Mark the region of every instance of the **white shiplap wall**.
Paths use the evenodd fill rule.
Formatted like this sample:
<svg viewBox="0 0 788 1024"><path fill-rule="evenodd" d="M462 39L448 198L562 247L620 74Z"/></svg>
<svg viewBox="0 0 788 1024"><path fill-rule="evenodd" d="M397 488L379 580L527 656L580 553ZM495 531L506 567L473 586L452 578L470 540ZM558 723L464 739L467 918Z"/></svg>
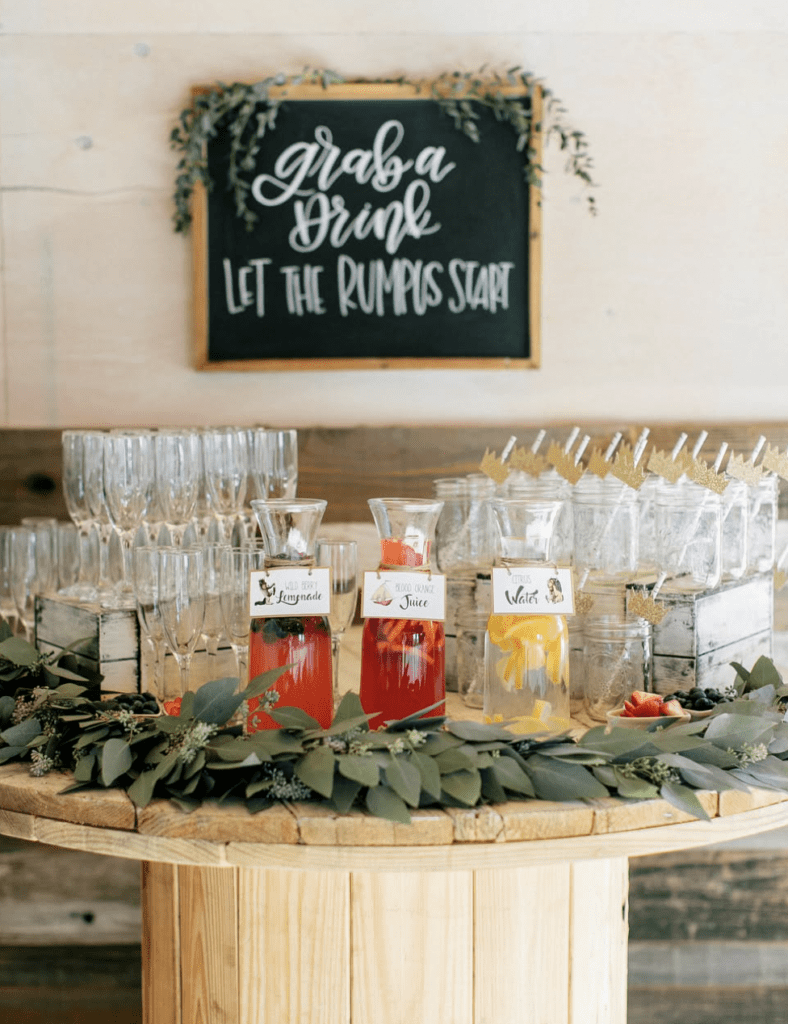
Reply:
<svg viewBox="0 0 788 1024"><path fill-rule="evenodd" d="M788 4L673 0L473 3L418 0L387 4L355 0L308 0L287 4L245 1L4 0L0 30L0 226L3 256L0 421L8 427L265 421L282 425L530 421L617 416L634 420L785 418L788 407L788 188ZM549 153L544 209L542 370L536 371L415 371L260 374L200 374L191 368L189 244L169 227L174 163L167 136L194 83L253 78L309 65L332 68L349 77L429 76L447 69L474 69L485 63L502 69L519 62L545 78L589 137L597 164L599 217L591 219L557 152Z"/></svg>

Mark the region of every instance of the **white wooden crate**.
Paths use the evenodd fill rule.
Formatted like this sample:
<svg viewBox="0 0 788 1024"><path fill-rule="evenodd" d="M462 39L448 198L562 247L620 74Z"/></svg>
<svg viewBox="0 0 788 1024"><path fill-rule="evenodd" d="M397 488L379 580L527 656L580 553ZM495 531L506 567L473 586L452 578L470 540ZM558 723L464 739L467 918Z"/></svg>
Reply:
<svg viewBox="0 0 788 1024"><path fill-rule="evenodd" d="M94 604L78 603L57 597L37 597L35 607L36 646L43 653L58 653L75 641L85 638L76 657L79 664L93 671L98 671L104 676L101 686L102 692L140 692L140 657L139 626L136 612L131 609L106 609Z"/></svg>
<svg viewBox="0 0 788 1024"><path fill-rule="evenodd" d="M664 693L689 686L718 687L732 683L735 676L729 662L736 661L749 668L760 655L771 656L773 617L773 579L771 574L759 574L739 581L724 583L714 589L694 594L681 594L661 591L658 600L670 609L661 624L653 627L653 675L655 690ZM628 596L644 585L641 580L627 588Z"/></svg>

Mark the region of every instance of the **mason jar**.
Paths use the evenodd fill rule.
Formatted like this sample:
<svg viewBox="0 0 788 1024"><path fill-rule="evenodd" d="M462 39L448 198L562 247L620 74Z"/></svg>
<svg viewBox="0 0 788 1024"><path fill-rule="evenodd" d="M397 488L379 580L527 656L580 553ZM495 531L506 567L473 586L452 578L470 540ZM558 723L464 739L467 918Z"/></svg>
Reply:
<svg viewBox="0 0 788 1024"><path fill-rule="evenodd" d="M742 579L747 569L748 557L748 518L749 490L747 484L742 480L731 478L722 494L722 578L728 580Z"/></svg>
<svg viewBox="0 0 788 1024"><path fill-rule="evenodd" d="M663 483L657 494L655 519L658 575L664 580L663 589L678 592L691 593L713 588L720 582L722 569L722 501L720 495L692 482Z"/></svg>
<svg viewBox="0 0 788 1024"><path fill-rule="evenodd" d="M490 511L485 501L495 495L495 482L483 474L470 474L464 477L441 478L434 481L435 497L444 503L436 529L436 560L441 572L452 575L468 574L473 575L479 570L489 569L495 557L495 533Z"/></svg>
<svg viewBox="0 0 788 1024"><path fill-rule="evenodd" d="M756 485L749 486L748 522L747 526L748 540L747 571L751 573L770 572L774 566L778 495L778 477L772 473L765 473Z"/></svg>
<svg viewBox="0 0 788 1024"><path fill-rule="evenodd" d="M584 477L575 486L572 497L572 511L574 523L574 565L584 585L587 580L600 584L613 584L632 578L638 570L638 491L614 478L603 479Z"/></svg>
<svg viewBox="0 0 788 1024"><path fill-rule="evenodd" d="M584 713L596 721L604 722L608 711L620 707L634 690L652 692L652 641L650 624L641 618L619 618L606 616L586 619L583 630L582 701Z"/></svg>

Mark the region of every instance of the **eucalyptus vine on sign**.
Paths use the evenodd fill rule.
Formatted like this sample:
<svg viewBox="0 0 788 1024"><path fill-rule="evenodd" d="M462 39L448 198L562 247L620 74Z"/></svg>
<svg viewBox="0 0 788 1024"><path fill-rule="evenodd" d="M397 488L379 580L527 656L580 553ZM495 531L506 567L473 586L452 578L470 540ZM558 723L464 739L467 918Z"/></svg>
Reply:
<svg viewBox="0 0 788 1024"><path fill-rule="evenodd" d="M182 111L170 137L171 146L180 153L176 176L174 225L177 232L187 231L192 219L190 199L197 183L209 189L218 184L210 178L206 152L208 143L224 128L231 138L226 186L233 194L236 214L251 231L258 217L249 204L250 176L265 136L276 128L278 110L291 91L303 85L318 85L324 89L348 82L332 71L307 69L292 77L281 73L251 83L218 83L207 89L196 90L192 105ZM384 84L410 86L419 94L432 98L453 122L455 127L474 142L484 146L484 136L479 132L477 105L491 110L497 120L511 125L517 150L524 155L523 171L526 182L539 185L543 171L534 142L539 131L547 142L555 138L566 155L566 171L576 177L584 186L589 212L596 213L592 160L584 133L571 127L565 120L566 109L541 80L515 66L502 75L466 72L444 72L432 80L418 81L402 78L365 80L365 85Z"/></svg>

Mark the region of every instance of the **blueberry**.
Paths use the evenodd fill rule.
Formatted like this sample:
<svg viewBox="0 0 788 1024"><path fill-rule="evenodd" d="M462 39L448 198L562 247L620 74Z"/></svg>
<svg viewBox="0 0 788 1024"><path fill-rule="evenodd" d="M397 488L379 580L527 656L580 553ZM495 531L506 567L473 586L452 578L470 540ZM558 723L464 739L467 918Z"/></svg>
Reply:
<svg viewBox="0 0 788 1024"><path fill-rule="evenodd" d="M689 692L689 696L694 699L706 697L706 692L703 688L697 687L693 687Z"/></svg>
<svg viewBox="0 0 788 1024"><path fill-rule="evenodd" d="M714 702L705 697L696 699L694 703L694 709L698 711L703 711L712 709L714 706Z"/></svg>
<svg viewBox="0 0 788 1024"><path fill-rule="evenodd" d="M688 699L689 695L687 691L681 690L676 691L676 696L680 701L684 701Z"/></svg>

